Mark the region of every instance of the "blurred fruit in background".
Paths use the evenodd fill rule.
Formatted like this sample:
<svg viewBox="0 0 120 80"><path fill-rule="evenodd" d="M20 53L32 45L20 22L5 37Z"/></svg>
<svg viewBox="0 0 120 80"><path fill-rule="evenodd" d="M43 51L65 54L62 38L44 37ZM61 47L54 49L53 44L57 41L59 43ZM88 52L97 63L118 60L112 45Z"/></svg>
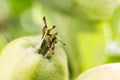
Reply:
<svg viewBox="0 0 120 80"><path fill-rule="evenodd" d="M79 76L77 79L74 80L111 80L109 79L114 80L119 80L120 79L119 72L120 74L120 70L119 66L120 68L120 63L115 63L111 64L106 64L99 66L96 67L88 70L83 73L80 75Z"/></svg>
<svg viewBox="0 0 120 80"><path fill-rule="evenodd" d="M77 1L78 9L82 11L85 15L86 16L90 19L93 20L102 20L110 18L116 9L117 8L118 8L120 4L120 0L75 0Z"/></svg>
<svg viewBox="0 0 120 80"><path fill-rule="evenodd" d="M118 8L120 4L120 0L65 0L62 2L58 0L51 0L53 1L45 0L38 0L41 1L41 2L43 6L53 10L58 11L62 13L66 13L75 15L80 18L81 17L82 17L92 20L102 20L110 18L116 9L117 8ZM44 6L45 5L47 6Z"/></svg>

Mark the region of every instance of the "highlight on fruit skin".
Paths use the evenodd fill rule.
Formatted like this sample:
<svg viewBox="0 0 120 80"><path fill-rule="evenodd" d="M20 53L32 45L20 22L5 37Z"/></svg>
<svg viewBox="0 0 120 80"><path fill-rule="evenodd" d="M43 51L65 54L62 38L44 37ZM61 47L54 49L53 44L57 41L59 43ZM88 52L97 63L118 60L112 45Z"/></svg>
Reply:
<svg viewBox="0 0 120 80"><path fill-rule="evenodd" d="M93 68L88 70L84 72L80 75L79 76L77 79L74 80L120 80L120 63L109 63L111 64L106 64Z"/></svg>

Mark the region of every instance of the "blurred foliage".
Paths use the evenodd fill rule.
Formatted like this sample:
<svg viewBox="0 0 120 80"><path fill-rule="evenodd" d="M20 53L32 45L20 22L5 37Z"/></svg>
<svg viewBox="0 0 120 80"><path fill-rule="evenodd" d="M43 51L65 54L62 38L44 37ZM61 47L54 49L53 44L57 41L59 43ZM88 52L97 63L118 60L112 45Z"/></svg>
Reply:
<svg viewBox="0 0 120 80"><path fill-rule="evenodd" d="M18 0L20 1L16 0L9 0L8 2L11 8L11 13L13 17L19 17L23 12L24 11L32 6L32 4L33 0Z"/></svg>
<svg viewBox="0 0 120 80"><path fill-rule="evenodd" d="M120 11L120 7L116 8L116 1L113 6L107 5L111 7L115 6L110 15L108 19L108 15L104 20L104 17L101 13L100 15L98 10L97 9L97 14L94 15L95 11L94 9L91 13L92 7L90 7L90 10L86 11L86 7L83 6L87 6L87 10L88 9L87 5L81 5L81 2L77 1L76 3L74 0L63 0L65 1L55 0L50 1L46 0L36 0L38 1L30 0L19 0L21 1L15 0L0 0L0 11L0 51L7 43L16 38L23 36L36 35L41 34L41 30L43 25L42 17L45 15L49 26L56 25L56 30L58 31L59 35L63 40L66 44L65 49L67 53L68 56L70 73L71 80L75 77L80 73L90 68L101 64L115 62L120 62ZM105 9L109 10L109 7L105 8ZM97 4L95 3L94 3L93 7ZM102 13L103 8L100 10ZM102 5L98 5L99 8ZM93 19L88 19L92 17ZM103 5L102 1L101 4ZM108 0L106 1L109 2Z"/></svg>

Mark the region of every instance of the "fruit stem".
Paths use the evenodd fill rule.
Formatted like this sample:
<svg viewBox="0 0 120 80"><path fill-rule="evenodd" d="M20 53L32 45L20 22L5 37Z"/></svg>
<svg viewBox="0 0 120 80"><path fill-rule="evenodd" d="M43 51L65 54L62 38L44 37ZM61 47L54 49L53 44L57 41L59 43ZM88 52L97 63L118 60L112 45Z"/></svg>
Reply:
<svg viewBox="0 0 120 80"><path fill-rule="evenodd" d="M49 50L49 53L51 53L53 56L54 52L55 45L57 42L57 36L56 38L57 34L57 33L50 34L50 31L54 29L55 27L54 25L53 27L48 29L45 17L43 17L43 19L45 26L43 28L43 35L41 40L39 44L39 47L37 47L39 53L43 55L43 56L47 56L48 54L47 54Z"/></svg>

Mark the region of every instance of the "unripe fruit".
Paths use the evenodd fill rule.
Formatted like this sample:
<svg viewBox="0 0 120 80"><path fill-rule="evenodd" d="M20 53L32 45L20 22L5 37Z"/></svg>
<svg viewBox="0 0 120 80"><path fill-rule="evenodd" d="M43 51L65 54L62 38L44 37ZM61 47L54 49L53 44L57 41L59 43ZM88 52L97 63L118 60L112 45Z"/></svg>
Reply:
<svg viewBox="0 0 120 80"><path fill-rule="evenodd" d="M120 4L120 0L77 0L77 3L79 7L78 9L80 9L89 19L96 20L101 20L110 18L114 12L116 8L118 8Z"/></svg>
<svg viewBox="0 0 120 80"><path fill-rule="evenodd" d="M85 72L80 75L76 80L120 80L120 74L119 76L120 72L120 63L110 63L112 64L107 64L100 66L96 67Z"/></svg>
<svg viewBox="0 0 120 80"><path fill-rule="evenodd" d="M63 13L65 12L66 13L73 14L79 18L86 18L90 20L96 20L94 21L99 20L103 20L111 18L116 9L117 8L118 8L120 4L120 0L64 0L61 4L60 0L54 0L50 1L46 0L39 0L42 4L45 9L46 5L47 7L46 9L50 10L50 11L54 9L55 11L59 11Z"/></svg>
<svg viewBox="0 0 120 80"><path fill-rule="evenodd" d="M25 37L17 39L9 43L4 49L1 54L0 59L0 80L68 80L68 76L67 61L67 57L64 50L59 46L56 45L56 48L55 45L56 39L56 35L52 34L49 33L50 29L47 29L47 25L45 25L45 27L43 29L44 34L42 37L41 43L40 40L40 37L38 36ZM55 52L53 48L53 46L54 48L55 46ZM39 43L40 41L40 45L39 44ZM39 47L37 46L39 45Z"/></svg>

